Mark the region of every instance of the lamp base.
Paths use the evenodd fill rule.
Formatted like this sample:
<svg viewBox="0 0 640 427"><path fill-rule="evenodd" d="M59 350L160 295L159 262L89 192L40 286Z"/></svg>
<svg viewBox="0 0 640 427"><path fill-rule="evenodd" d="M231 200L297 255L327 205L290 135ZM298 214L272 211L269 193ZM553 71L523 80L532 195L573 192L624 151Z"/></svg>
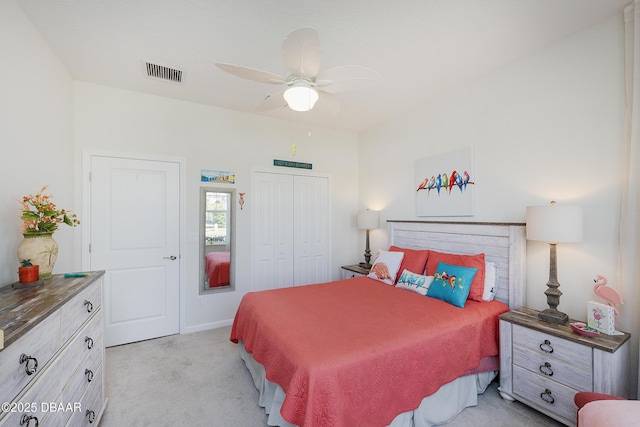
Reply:
<svg viewBox="0 0 640 427"><path fill-rule="evenodd" d="M371 268L370 260L371 258L370 244L369 233L369 229L366 229L366 246L364 254L365 262L365 263L360 262L360 266L366 268Z"/></svg>
<svg viewBox="0 0 640 427"><path fill-rule="evenodd" d="M567 324L569 319L567 314L559 311L555 309L547 309L539 313L538 318L543 321L551 323L563 325L563 324Z"/></svg>

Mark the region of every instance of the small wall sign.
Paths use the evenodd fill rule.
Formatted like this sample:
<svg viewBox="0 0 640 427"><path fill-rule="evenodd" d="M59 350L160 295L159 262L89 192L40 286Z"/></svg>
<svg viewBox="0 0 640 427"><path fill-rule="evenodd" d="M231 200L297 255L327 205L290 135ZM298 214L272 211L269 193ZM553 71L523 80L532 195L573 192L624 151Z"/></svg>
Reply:
<svg viewBox="0 0 640 427"><path fill-rule="evenodd" d="M310 163L305 163L301 162L293 161L280 160L274 159L273 164L275 166L286 167L303 169L307 169L311 170L312 168L312 164Z"/></svg>

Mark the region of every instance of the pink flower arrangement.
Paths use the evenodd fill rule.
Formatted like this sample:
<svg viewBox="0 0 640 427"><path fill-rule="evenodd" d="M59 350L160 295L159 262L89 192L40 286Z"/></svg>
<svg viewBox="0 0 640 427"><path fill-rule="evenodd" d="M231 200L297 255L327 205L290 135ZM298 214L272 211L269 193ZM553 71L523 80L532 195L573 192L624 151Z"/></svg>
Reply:
<svg viewBox="0 0 640 427"><path fill-rule="evenodd" d="M47 187L45 185L39 192L34 195L24 196L21 202L22 208L21 218L23 221L23 233L53 232L57 230L59 224L63 223L73 227L81 223L75 215L63 209L58 209L55 204L51 201L52 195L43 194Z"/></svg>

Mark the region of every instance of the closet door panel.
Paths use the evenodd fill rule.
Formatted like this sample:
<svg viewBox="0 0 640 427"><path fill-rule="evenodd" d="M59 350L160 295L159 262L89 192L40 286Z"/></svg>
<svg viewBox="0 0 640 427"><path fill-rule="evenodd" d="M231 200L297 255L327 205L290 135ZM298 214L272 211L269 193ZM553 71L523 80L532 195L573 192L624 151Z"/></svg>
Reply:
<svg viewBox="0 0 640 427"><path fill-rule="evenodd" d="M267 173L254 173L252 187L256 189L253 193L252 223L256 226L252 231L253 255L253 290L272 289L282 287L289 287L293 285L293 176Z"/></svg>
<svg viewBox="0 0 640 427"><path fill-rule="evenodd" d="M294 274L294 285L300 285L325 282L330 279L329 246L329 214L328 179L323 177L295 176L294 181Z"/></svg>

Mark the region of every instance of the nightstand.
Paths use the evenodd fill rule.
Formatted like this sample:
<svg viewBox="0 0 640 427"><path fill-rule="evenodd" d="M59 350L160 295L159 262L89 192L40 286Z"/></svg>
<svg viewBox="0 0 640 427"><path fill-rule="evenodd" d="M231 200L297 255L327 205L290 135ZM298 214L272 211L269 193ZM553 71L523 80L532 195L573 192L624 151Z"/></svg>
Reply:
<svg viewBox="0 0 640 427"><path fill-rule="evenodd" d="M367 268L360 265L350 265L346 266L342 266L341 269L342 275L342 279L349 279L362 276L365 276L369 274L370 268Z"/></svg>
<svg viewBox="0 0 640 427"><path fill-rule="evenodd" d="M538 311L525 308L521 308L499 315L500 333L500 395L510 401L517 400L567 425L575 426L577 408L572 397L579 391L589 391L628 397L629 381L629 334L611 336L603 334L593 338L584 337L574 332L569 325L558 325L538 320Z"/></svg>

